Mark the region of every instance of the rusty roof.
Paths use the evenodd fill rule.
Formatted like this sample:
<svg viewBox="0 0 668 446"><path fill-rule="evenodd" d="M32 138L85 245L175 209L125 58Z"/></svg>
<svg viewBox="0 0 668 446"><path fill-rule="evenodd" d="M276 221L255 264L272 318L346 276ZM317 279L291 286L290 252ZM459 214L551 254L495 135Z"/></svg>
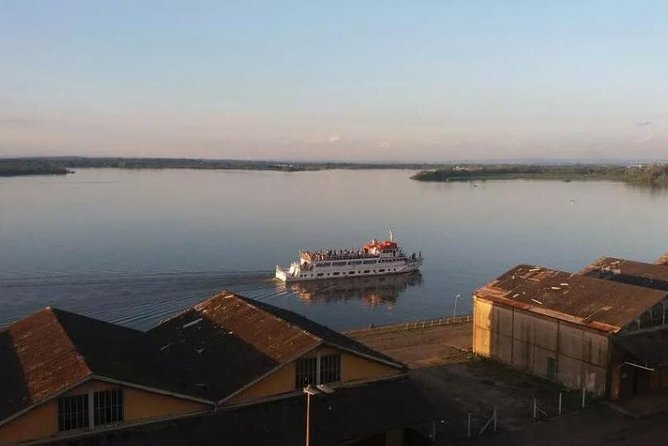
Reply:
<svg viewBox="0 0 668 446"><path fill-rule="evenodd" d="M282 365L304 354L323 343L337 347L401 368L403 365L341 334L290 311L243 297L229 292L223 291L150 329L149 334L170 360L185 365L191 378L213 398L222 400Z"/></svg>
<svg viewBox="0 0 668 446"><path fill-rule="evenodd" d="M33 405L68 387L81 381L91 374L90 370L51 309L47 308L16 322L0 332L0 396L0 421L17 412Z"/></svg>
<svg viewBox="0 0 668 446"><path fill-rule="evenodd" d="M520 308L524 310L610 333L616 333L658 302L668 296L668 292L632 285L544 268L539 266L519 265L481 288L474 293L477 297L505 305Z"/></svg>
<svg viewBox="0 0 668 446"><path fill-rule="evenodd" d="M663 256L658 259L657 259L655 263L659 265L668 265L668 253L665 253Z"/></svg>
<svg viewBox="0 0 668 446"><path fill-rule="evenodd" d="M334 346L400 368L404 365L341 334L309 320L295 313L226 292L221 292L162 323L148 333L61 310L49 308L43 309L0 330L0 424L24 410L41 403L91 378L112 380L151 389L158 389L206 402L230 395L276 368L322 344Z"/></svg>
<svg viewBox="0 0 668 446"><path fill-rule="evenodd" d="M668 268L662 265L652 264L623 259L608 257L602 257L589 264L582 270L579 273L587 276L610 280L623 283L668 291Z"/></svg>
<svg viewBox="0 0 668 446"><path fill-rule="evenodd" d="M0 334L0 422L21 411L46 400L94 376L152 388L156 388L195 397L198 390L180 379L174 368L165 363L144 332L101 321L65 311L48 307L6 327Z"/></svg>

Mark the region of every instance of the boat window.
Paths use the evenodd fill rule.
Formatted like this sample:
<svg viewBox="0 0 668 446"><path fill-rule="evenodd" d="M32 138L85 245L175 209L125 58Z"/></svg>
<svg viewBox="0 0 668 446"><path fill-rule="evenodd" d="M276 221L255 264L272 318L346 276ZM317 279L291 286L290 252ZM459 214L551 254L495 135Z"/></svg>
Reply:
<svg viewBox="0 0 668 446"><path fill-rule="evenodd" d="M333 262L332 265L335 266L342 266L347 264L347 262L345 261L341 262Z"/></svg>
<svg viewBox="0 0 668 446"><path fill-rule="evenodd" d="M370 270L364 270L364 272L365 274L370 272Z"/></svg>
<svg viewBox="0 0 668 446"><path fill-rule="evenodd" d="M319 277L324 275L324 273L317 273L318 278Z"/></svg>
<svg viewBox="0 0 668 446"><path fill-rule="evenodd" d="M335 272L333 273L331 274L335 276L339 275L339 272Z"/></svg>
<svg viewBox="0 0 668 446"><path fill-rule="evenodd" d="M351 265L358 265L362 263L362 261L349 261L351 262L347 262Z"/></svg>
<svg viewBox="0 0 668 446"><path fill-rule="evenodd" d="M363 262L365 264L376 264L377 262L377 260L368 260Z"/></svg>
<svg viewBox="0 0 668 446"><path fill-rule="evenodd" d="M385 272L385 269L380 269L377 271L381 272Z"/></svg>
<svg viewBox="0 0 668 446"><path fill-rule="evenodd" d="M349 271L348 274L353 274L356 272L354 271Z"/></svg>
<svg viewBox="0 0 668 446"><path fill-rule="evenodd" d="M320 267L327 267L331 266L331 262L321 262L323 263L318 263L317 266Z"/></svg>

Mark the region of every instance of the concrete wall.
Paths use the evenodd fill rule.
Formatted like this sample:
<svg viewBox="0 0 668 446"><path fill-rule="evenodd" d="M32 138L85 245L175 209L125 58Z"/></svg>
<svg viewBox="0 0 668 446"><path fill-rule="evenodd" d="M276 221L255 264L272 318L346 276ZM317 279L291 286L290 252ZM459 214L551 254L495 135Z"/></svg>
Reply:
<svg viewBox="0 0 668 446"><path fill-rule="evenodd" d="M538 376L555 380L573 388L585 387L587 391L604 396L606 389L606 371L608 364L608 339L606 335L594 332L573 324L528 312L517 308L502 306L474 296L473 350L477 354L494 359Z"/></svg>
<svg viewBox="0 0 668 446"><path fill-rule="evenodd" d="M379 362L328 347L322 347L303 356L306 358L321 355L337 353L341 354L341 383L352 383L358 381L371 381L400 374L402 371ZM238 404L250 402L254 400L294 392L295 386L296 360L289 363L229 400L226 404Z"/></svg>
<svg viewBox="0 0 668 446"><path fill-rule="evenodd" d="M90 381L66 393L65 396L70 396L119 388L123 388L124 406L124 425L133 423L177 417L208 410L211 406L206 404L128 387L120 386L101 381ZM94 429L58 432L58 406L57 399L53 399L38 406L5 425L0 426L0 445L12 444L24 441L48 438L55 438Z"/></svg>

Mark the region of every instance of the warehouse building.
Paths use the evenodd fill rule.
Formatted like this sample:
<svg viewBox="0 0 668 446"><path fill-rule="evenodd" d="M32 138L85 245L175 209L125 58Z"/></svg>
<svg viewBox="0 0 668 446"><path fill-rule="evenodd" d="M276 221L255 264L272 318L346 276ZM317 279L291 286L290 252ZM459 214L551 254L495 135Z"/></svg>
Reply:
<svg viewBox="0 0 668 446"><path fill-rule="evenodd" d="M668 344L661 344L665 338L661 330L666 328L664 314L668 291L596 277L553 270L537 266L519 265L478 290L473 295L474 314L473 343L474 352L548 379L562 383L572 388L584 388L589 392L614 399L631 397L662 385L661 357L652 349L653 356L648 356L641 337L650 337L658 351L668 351Z"/></svg>
<svg viewBox="0 0 668 446"><path fill-rule="evenodd" d="M64 440L148 424L209 415L224 416L225 410L303 395L303 388L309 385L326 384L333 388L352 388L360 384L390 380L404 376L403 365L347 337L292 312L226 292L222 292L167 320L147 333L56 309L47 308L14 323L0 331L0 444Z"/></svg>

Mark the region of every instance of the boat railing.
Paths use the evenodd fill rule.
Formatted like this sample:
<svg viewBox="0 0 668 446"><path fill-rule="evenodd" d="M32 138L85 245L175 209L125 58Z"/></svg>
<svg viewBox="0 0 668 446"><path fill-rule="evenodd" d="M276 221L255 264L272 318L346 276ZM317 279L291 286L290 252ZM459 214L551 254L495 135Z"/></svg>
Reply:
<svg viewBox="0 0 668 446"><path fill-rule="evenodd" d="M327 254L304 252L300 253L300 258L305 260L312 261L326 261L347 260L356 259L373 258L377 258L380 256L376 254L362 253Z"/></svg>

